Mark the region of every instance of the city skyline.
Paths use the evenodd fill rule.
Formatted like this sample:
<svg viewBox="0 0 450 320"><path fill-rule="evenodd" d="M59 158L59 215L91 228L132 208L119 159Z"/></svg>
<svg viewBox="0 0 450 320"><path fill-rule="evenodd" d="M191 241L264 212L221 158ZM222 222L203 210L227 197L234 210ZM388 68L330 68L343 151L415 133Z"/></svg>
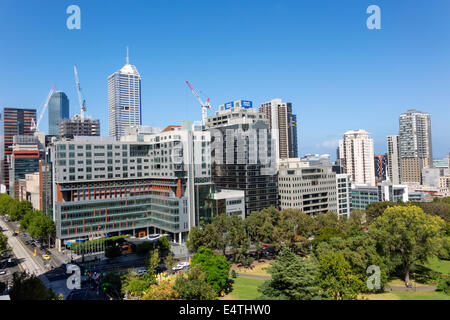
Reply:
<svg viewBox="0 0 450 320"><path fill-rule="evenodd" d="M7 0L3 5L2 12L10 12L0 23L3 31L14 17L20 17L15 43L7 42L9 35L5 33L5 50L0 55L1 61L8 61L4 79L0 80L0 107L36 108L39 113L51 84L56 81L58 90L65 92L71 101L76 101L75 84L71 65L78 63L82 79L83 97L87 100L88 114L101 120L102 135L107 135L107 76L122 67L125 58L126 46L130 46L130 58L142 74L142 124L162 127L186 120L201 120L201 109L185 85L184 80L190 80L196 88L211 98L213 109L209 111L209 116L223 103L240 99L253 100L255 108L266 101L278 98L293 104L293 113L297 114L299 155L310 153L329 153L334 159L337 142L347 130L363 129L372 133L376 154L384 154L386 150L386 136L399 133L398 116L410 109L431 113L434 159L447 156L449 149L446 124L450 118L448 103L450 96L448 88L450 66L444 57L450 52L445 28L448 24L448 10L441 10L446 4L423 4L416 2L408 7L377 0L383 14L382 30L370 31L365 26L367 3L356 6L341 6L329 3L318 5L287 2L282 4L258 3L258 7L243 2L239 12L236 2L221 5L199 2L190 7L186 4L153 4L162 17L157 18L151 4L134 3L128 10L126 4L109 4L107 11L101 1L94 4L84 1L79 2L83 21L81 30L68 30L65 25L67 3L55 3L53 7L34 4L20 4L12 8ZM126 16L134 12L137 20L118 33L118 40L113 43L105 36L107 27L115 31L118 27L107 22L107 17L121 12ZM277 17L286 15L296 21L282 22L270 32L264 24L257 24L260 18L267 17L271 12ZM62 36L65 46L46 57L40 50L53 37ZM33 9L40 18L50 20L30 31L30 26L35 23L20 7L25 5ZM196 10L201 7L201 11L219 7L223 12L212 15L200 24L195 20ZM167 19L172 14L188 25L182 29L169 26ZM258 50L268 41L289 46L289 52L272 48ZM211 31L205 30L204 23L223 18L227 13L229 18L222 27L212 24ZM408 25L405 12L422 18L420 26ZM209 40L204 53L202 42L211 32L217 32L223 41ZM30 39L35 35L50 31L50 39ZM142 22L144 28L135 35L128 32ZM199 33L199 38L184 39L184 34ZM242 50L223 50L228 46L239 45ZM143 21L145 13L154 18L152 23ZM151 33L152 40L148 45L144 31ZM158 25L162 32L148 31ZM95 39L95 50L87 50ZM41 126L43 131L48 131L45 120ZM18 50L26 44L30 46L28 50ZM40 71L41 67L48 70L44 76ZM71 111L71 116L79 111L74 107ZM184 11L190 19L180 16ZM287 28L288 36L280 33ZM243 27L233 25L237 20ZM22 89L27 88L27 94L23 95ZM273 73L274 77L262 77Z"/></svg>

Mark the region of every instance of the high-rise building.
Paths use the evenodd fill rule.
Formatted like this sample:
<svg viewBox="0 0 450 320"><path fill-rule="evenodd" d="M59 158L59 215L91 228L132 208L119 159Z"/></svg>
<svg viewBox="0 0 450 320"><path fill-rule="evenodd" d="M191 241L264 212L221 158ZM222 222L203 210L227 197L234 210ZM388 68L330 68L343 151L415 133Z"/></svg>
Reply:
<svg viewBox="0 0 450 320"><path fill-rule="evenodd" d="M290 158L292 159L281 159L279 163L278 180L278 185L281 209L297 208L308 214L313 215L330 211L337 213L337 197L336 174L331 170L331 166L312 165L307 161L300 159Z"/></svg>
<svg viewBox="0 0 450 320"><path fill-rule="evenodd" d="M387 152L388 176L390 180L394 184L401 184L401 169L400 152L399 135L388 135L387 138Z"/></svg>
<svg viewBox="0 0 450 320"><path fill-rule="evenodd" d="M42 148L37 137L32 135L17 135L13 137L12 154L8 157L9 175L9 185L10 195L13 199L18 197L18 181L26 178L26 174L38 172L39 170L39 161L42 157L43 153L41 152Z"/></svg>
<svg viewBox="0 0 450 320"><path fill-rule="evenodd" d="M59 131L62 138L72 139L76 136L100 136L100 121L86 116L81 117L80 115L76 115L69 119L65 119L59 123Z"/></svg>
<svg viewBox="0 0 450 320"><path fill-rule="evenodd" d="M118 71L108 77L108 113L109 135L115 137L118 141L124 135L125 127L141 125L141 77L136 67L129 63L129 59L127 54L126 64Z"/></svg>
<svg viewBox="0 0 450 320"><path fill-rule="evenodd" d="M211 148L212 178L215 185L218 189L245 190L245 215L248 216L253 211L257 211L272 206L276 207L278 202L277 175L277 170L275 150L275 142L272 137L268 123L263 114L252 108L245 107L248 103L236 100L234 103L226 104L219 107L214 116L209 117L207 124L211 133Z"/></svg>
<svg viewBox="0 0 450 320"><path fill-rule="evenodd" d="M422 179L421 172L424 167L432 165L432 149L431 126L431 119L429 113L425 113L412 109L400 115L399 120L399 135L401 167L402 182L412 182L421 183Z"/></svg>
<svg viewBox="0 0 450 320"><path fill-rule="evenodd" d="M17 135L32 135L32 121L36 121L36 109L4 108L3 113L0 117L0 154L1 168L0 166L2 183L9 192L9 176L8 157L12 155L13 137Z"/></svg>
<svg viewBox="0 0 450 320"><path fill-rule="evenodd" d="M336 178L337 194L336 196L337 200L337 212L339 216L344 216L348 218L351 213L351 185L350 176L347 174L336 174Z"/></svg>
<svg viewBox="0 0 450 320"><path fill-rule="evenodd" d="M271 132L273 137L277 143L276 147L278 156L279 159L288 158L298 158L297 126L297 120L296 115L292 114L292 103L283 103L281 99L273 99L272 101L262 104L259 108L259 112L264 114L268 120Z"/></svg>
<svg viewBox="0 0 450 320"><path fill-rule="evenodd" d="M181 242L185 240L189 231L203 216L210 217L213 206L212 196L214 192L211 180L210 155L210 133L202 130L202 126L183 122L183 126L171 126L156 134L140 134L123 136L120 142L111 137L76 137L71 141L56 141L53 147L53 203L58 248L62 247L63 243L75 239L86 239L107 234L131 233L137 235L147 235L151 233L165 233L174 241Z"/></svg>
<svg viewBox="0 0 450 320"><path fill-rule="evenodd" d="M339 140L339 150L342 169L343 173L350 174L351 181L355 182L357 184L367 184L371 186L375 186L374 150L373 139L370 138L370 133L362 129L358 130L345 132L343 139Z"/></svg>
<svg viewBox="0 0 450 320"><path fill-rule="evenodd" d="M387 156L386 154L384 155L376 155L374 156L374 160L375 176L376 182L380 182L386 180L387 160Z"/></svg>
<svg viewBox="0 0 450 320"><path fill-rule="evenodd" d="M59 125L62 120L69 118L69 100L64 92L56 91L52 95L49 101L48 106L48 116L49 120L48 129L49 135L53 135L58 136L60 135L59 129Z"/></svg>

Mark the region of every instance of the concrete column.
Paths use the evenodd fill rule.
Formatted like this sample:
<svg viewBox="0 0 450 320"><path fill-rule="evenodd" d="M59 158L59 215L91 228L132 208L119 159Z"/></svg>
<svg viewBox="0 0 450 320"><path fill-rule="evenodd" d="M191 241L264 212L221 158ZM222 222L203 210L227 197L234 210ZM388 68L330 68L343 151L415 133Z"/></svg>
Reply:
<svg viewBox="0 0 450 320"><path fill-rule="evenodd" d="M55 242L56 242L55 244L59 253L60 252L62 251L61 244L61 239L59 239L57 238Z"/></svg>
<svg viewBox="0 0 450 320"><path fill-rule="evenodd" d="M148 237L149 233L149 227L147 227L147 234L146 234Z"/></svg>
<svg viewBox="0 0 450 320"><path fill-rule="evenodd" d="M182 242L182 232L180 232L179 235L179 244L183 243Z"/></svg>

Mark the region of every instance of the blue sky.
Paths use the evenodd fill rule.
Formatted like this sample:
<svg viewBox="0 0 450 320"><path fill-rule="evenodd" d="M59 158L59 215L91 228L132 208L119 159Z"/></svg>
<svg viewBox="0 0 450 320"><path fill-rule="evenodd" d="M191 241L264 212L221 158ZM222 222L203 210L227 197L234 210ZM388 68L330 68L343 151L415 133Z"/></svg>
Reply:
<svg viewBox="0 0 450 320"><path fill-rule="evenodd" d="M186 79L209 97L214 107L232 100L251 99L256 105L275 98L291 101L298 118L299 151L301 155L308 153L330 153L334 159L337 141L345 131L361 128L371 132L375 142L375 153L384 153L386 149L385 135L398 133L398 116L411 107L431 114L434 157L444 157L450 150L450 0L409 1L353 0L306 1L298 0L207 0L90 1L62 0L24 1L2 0L0 4L0 107L32 107L40 109L53 83L69 96L71 115L79 112L72 65L77 64L84 97L87 101L88 114L101 120L102 134L107 135L107 77L125 64L126 46L130 47L130 62L136 65L142 77L142 117L144 125L163 126L180 123L184 119L201 120L201 109L185 84ZM66 25L66 7L75 3L81 7L81 30L67 30ZM381 7L381 30L369 30L366 26L366 9L371 3ZM47 131L47 113L40 128Z"/></svg>

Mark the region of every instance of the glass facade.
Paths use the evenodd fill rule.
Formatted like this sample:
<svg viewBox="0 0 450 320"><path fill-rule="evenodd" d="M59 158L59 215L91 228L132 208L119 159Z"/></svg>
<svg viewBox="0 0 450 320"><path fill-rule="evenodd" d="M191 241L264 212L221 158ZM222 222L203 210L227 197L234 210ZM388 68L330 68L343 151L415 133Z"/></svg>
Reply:
<svg viewBox="0 0 450 320"><path fill-rule="evenodd" d="M49 101L48 108L48 113L49 123L48 127L49 135L60 135L59 129L59 125L62 120L69 118L69 100L67 96L64 92L55 92L51 97Z"/></svg>

